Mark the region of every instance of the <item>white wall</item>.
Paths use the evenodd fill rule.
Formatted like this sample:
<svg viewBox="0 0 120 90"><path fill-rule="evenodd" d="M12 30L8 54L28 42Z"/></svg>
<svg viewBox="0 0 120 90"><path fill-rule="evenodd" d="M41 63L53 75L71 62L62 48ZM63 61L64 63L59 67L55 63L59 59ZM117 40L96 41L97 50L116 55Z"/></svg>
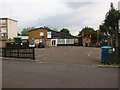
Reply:
<svg viewBox="0 0 120 90"><path fill-rule="evenodd" d="M13 39L14 36L17 36L17 22L12 20L9 20L8 18L8 40L9 38Z"/></svg>

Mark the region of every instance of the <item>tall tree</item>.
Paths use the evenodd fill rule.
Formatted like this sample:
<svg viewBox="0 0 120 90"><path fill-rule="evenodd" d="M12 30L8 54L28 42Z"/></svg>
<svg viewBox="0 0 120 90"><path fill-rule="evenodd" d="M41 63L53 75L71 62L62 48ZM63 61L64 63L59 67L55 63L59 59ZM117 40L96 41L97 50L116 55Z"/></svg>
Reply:
<svg viewBox="0 0 120 90"><path fill-rule="evenodd" d="M71 35L69 30L66 28L64 28L59 31L67 34L70 35Z"/></svg>
<svg viewBox="0 0 120 90"><path fill-rule="evenodd" d="M105 17L104 24L100 26L100 29L103 31L105 31L111 35L111 39L113 42L112 38L113 40L113 37L115 37L116 49L116 57L115 61L120 63L119 53L120 55L119 46L120 46L119 43L120 42L119 35L118 25L118 21L120 18L120 14L118 10L117 10L113 7L113 3L111 3L109 12L107 13ZM111 44L112 46L112 41Z"/></svg>

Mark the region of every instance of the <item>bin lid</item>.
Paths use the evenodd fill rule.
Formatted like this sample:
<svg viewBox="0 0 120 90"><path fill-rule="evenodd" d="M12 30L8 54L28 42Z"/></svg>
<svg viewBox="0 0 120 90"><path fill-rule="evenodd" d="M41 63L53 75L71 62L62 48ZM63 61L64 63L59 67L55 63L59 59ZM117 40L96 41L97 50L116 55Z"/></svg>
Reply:
<svg viewBox="0 0 120 90"><path fill-rule="evenodd" d="M104 47L100 47L103 48L113 48L109 46L102 46Z"/></svg>

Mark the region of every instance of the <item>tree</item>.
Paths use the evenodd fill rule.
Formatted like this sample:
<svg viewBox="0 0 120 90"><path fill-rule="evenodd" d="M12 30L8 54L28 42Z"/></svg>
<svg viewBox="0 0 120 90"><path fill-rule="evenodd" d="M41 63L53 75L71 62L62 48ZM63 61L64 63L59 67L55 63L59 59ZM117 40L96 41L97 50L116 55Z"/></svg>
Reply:
<svg viewBox="0 0 120 90"><path fill-rule="evenodd" d="M45 29L50 30L51 30L49 27L45 26L44 27Z"/></svg>
<svg viewBox="0 0 120 90"><path fill-rule="evenodd" d="M17 33L17 36L20 36L20 33Z"/></svg>
<svg viewBox="0 0 120 90"><path fill-rule="evenodd" d="M21 33L21 36L28 36L28 30L25 28L24 28Z"/></svg>
<svg viewBox="0 0 120 90"><path fill-rule="evenodd" d="M54 28L53 31L58 31L58 29L56 28Z"/></svg>
<svg viewBox="0 0 120 90"><path fill-rule="evenodd" d="M59 31L67 34L70 35L71 35L69 30L66 28L64 28Z"/></svg>
<svg viewBox="0 0 120 90"><path fill-rule="evenodd" d="M116 47L115 45L116 49L116 57L115 61L118 63L119 62L120 64L120 59L119 55L120 53L119 49L120 45L119 46L120 42L119 44L120 41L119 36L118 23L119 18L120 20L120 14L118 10L117 10L113 7L113 3L111 3L109 12L106 14L104 22L100 27L100 30L108 33L111 35L111 44L113 47L112 42L114 37L115 39Z"/></svg>
<svg viewBox="0 0 120 90"><path fill-rule="evenodd" d="M28 27L28 29L27 31L27 28L24 28L21 32L21 36L28 36L28 31L29 30L35 29L34 25L33 27Z"/></svg>
<svg viewBox="0 0 120 90"><path fill-rule="evenodd" d="M85 37L88 37L92 39L91 40L92 44L96 44L97 42L97 30L96 32L93 28L89 27L87 27L83 28L79 33L78 36L82 36L83 33ZM103 34L99 31L99 39L100 41L103 37ZM90 36L91 34L91 37Z"/></svg>

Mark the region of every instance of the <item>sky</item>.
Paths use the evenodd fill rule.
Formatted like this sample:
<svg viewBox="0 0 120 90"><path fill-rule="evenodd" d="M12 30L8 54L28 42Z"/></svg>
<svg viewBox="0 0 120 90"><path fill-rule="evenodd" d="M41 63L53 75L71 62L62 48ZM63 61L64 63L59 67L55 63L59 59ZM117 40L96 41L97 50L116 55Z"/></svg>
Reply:
<svg viewBox="0 0 120 90"><path fill-rule="evenodd" d="M52 29L56 28L59 30L63 29L61 28L65 28L69 29L71 34L74 35L78 35L79 31L83 30L81 29L87 26L95 29L96 30L98 29L100 24L102 23L105 18L106 13L109 11L110 7L110 3L113 2L115 8L118 8L118 1L116 0L77 0L1 0L0 3L0 11L3 11L1 12L0 13L0 17L5 18L9 18L14 19L18 21L18 32L20 33L24 28L31 27L33 26L37 28L37 27L46 26Z"/></svg>

